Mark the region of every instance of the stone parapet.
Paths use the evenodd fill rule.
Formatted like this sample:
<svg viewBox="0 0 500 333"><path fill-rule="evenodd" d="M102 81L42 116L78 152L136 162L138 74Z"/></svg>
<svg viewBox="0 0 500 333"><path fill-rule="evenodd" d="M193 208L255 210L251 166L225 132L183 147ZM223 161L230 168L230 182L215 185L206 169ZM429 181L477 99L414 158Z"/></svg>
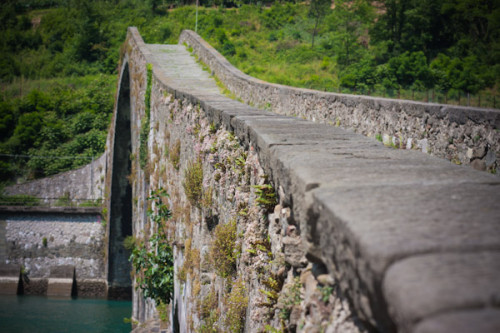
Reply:
<svg viewBox="0 0 500 333"><path fill-rule="evenodd" d="M449 160L457 164L468 164L477 169L496 173L500 165L500 110L428 103L355 95L322 92L313 90L297 88L265 82L245 74L230 64L224 57L194 32L185 29L181 34L179 41L191 47L200 60L209 66L212 72L232 93L245 102L278 113L342 127L372 137L377 137L387 145L403 149L414 149Z"/></svg>
<svg viewBox="0 0 500 333"><path fill-rule="evenodd" d="M28 195L40 198L56 199L61 198L67 200L79 200L78 203L82 203L82 200L99 200L103 198L104 186L104 181L107 167L106 164L106 155L105 153L91 163L77 169L68 171L51 176L27 182L6 187L4 191L6 195Z"/></svg>

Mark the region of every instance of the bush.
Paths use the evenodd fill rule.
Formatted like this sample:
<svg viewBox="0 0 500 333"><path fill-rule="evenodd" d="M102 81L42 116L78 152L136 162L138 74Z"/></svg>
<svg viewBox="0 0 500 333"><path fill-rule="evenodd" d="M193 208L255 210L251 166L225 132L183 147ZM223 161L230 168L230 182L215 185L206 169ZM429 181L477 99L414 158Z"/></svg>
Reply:
<svg viewBox="0 0 500 333"><path fill-rule="evenodd" d="M114 78L107 76L94 76L85 78L71 79L41 80L37 82L41 89L35 89L22 98L14 99L8 102L0 102L0 120L5 120L4 124L9 127L2 131L3 136L0 148L4 154L17 154L37 156L45 156L41 158L34 157L29 159L16 160L12 158L6 159L4 163L12 166L5 170L11 170L14 164L17 176L34 177L46 176L88 163L92 156L100 155L104 150L108 126L113 105L113 98L111 94ZM13 176L13 172L1 172L1 180L8 181ZM30 82L29 87L37 85ZM53 155L54 159L45 158ZM67 158L69 155L75 159Z"/></svg>
<svg viewBox="0 0 500 333"><path fill-rule="evenodd" d="M222 46L222 52L224 56L233 56L236 54L236 50L234 44L231 42L227 40L226 42L225 40Z"/></svg>

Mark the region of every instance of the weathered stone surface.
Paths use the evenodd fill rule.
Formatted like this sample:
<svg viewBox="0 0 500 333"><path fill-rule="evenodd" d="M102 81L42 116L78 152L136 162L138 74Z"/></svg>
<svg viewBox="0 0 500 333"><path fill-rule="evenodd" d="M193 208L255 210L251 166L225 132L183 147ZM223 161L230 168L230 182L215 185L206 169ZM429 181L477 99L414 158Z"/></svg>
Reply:
<svg viewBox="0 0 500 333"><path fill-rule="evenodd" d="M5 188L5 193L9 195L21 194L35 196L41 198L57 198L66 197L67 195L78 204L88 200L102 199L104 190L104 177L106 173L106 154L103 155L87 165L75 170L68 171L63 173L18 185L9 186Z"/></svg>
<svg viewBox="0 0 500 333"><path fill-rule="evenodd" d="M26 295L46 295L48 287L48 279L46 278L31 278L27 281L22 280L23 286L23 293Z"/></svg>
<svg viewBox="0 0 500 333"><path fill-rule="evenodd" d="M324 252L335 244L323 247L322 241L328 242L325 236L336 231L345 232L359 247L360 255L371 260L370 266L381 273L391 261L411 255L435 251L451 250L474 251L483 249L498 248L500 244L500 207L497 203L498 186L495 177L492 184L415 184L403 185L323 189L314 190L313 195L315 202L314 209L320 215L317 223L313 220L309 221L308 227L315 231L309 236L319 240Z"/></svg>
<svg viewBox="0 0 500 333"><path fill-rule="evenodd" d="M73 279L75 275L75 267L71 265L62 265L60 266L56 266L50 267L50 273L49 278Z"/></svg>
<svg viewBox="0 0 500 333"><path fill-rule="evenodd" d="M49 278L51 267L70 265L76 269L76 275L78 279L97 279L105 277L104 248L104 235L105 231L101 223L101 215L93 214L59 214L23 213L17 214L10 213L3 215L6 222L6 233L5 237L8 262L24 266L30 278Z"/></svg>
<svg viewBox="0 0 500 333"><path fill-rule="evenodd" d="M0 276L0 295L16 295L18 292L20 278L19 277L6 277Z"/></svg>
<svg viewBox="0 0 500 333"><path fill-rule="evenodd" d="M330 271L335 274L343 289L350 295L363 311L367 311L358 295L367 294L371 303L380 298L380 285L386 268L391 262L408 256L431 252L452 251L474 251L500 247L500 224L498 219L500 208L497 204L498 185L474 184L419 185L411 182L409 185L350 187L314 190L312 194L315 204L309 213L310 219L303 230L311 247L310 251L323 259ZM383 308L372 303L371 308L378 312ZM387 314L380 313L375 315L381 319L385 317L388 324Z"/></svg>
<svg viewBox="0 0 500 333"><path fill-rule="evenodd" d="M492 305L500 305L500 282L498 278L500 274L500 252L480 251L471 253L455 253L433 254L412 257L397 262L389 268L384 280L384 293L388 301L391 314L401 328L409 331L413 324L424 318L455 310L486 307Z"/></svg>
<svg viewBox="0 0 500 333"><path fill-rule="evenodd" d="M335 282L331 275L326 274L322 274L318 276L317 277L318 282L324 286L334 286L334 282Z"/></svg>
<svg viewBox="0 0 500 333"><path fill-rule="evenodd" d="M69 278L48 278L47 296L52 297L71 297L73 288L74 280L73 278L67 279Z"/></svg>
<svg viewBox="0 0 500 333"><path fill-rule="evenodd" d="M50 275L48 281L47 296L64 297L71 297L74 289L75 277L75 267L70 265L63 265L57 266L50 267Z"/></svg>
<svg viewBox="0 0 500 333"><path fill-rule="evenodd" d="M476 332L487 333L495 333L500 331L500 311L497 309L485 308L487 309L472 309L461 311L457 311L442 314L432 317L421 322L411 331L415 333L449 333L447 332L462 333Z"/></svg>
<svg viewBox="0 0 500 333"><path fill-rule="evenodd" d="M76 279L76 295L79 297L93 297L102 298L106 297L107 291L107 281L104 279Z"/></svg>
<svg viewBox="0 0 500 333"><path fill-rule="evenodd" d="M21 272L21 265L17 264L12 264L0 263L0 277L11 277L18 278Z"/></svg>
<svg viewBox="0 0 500 333"><path fill-rule="evenodd" d="M305 257L305 251L302 246L302 242L300 237L287 237L289 236L283 238L284 251L285 257L285 261L294 267L303 267L307 265L307 261Z"/></svg>

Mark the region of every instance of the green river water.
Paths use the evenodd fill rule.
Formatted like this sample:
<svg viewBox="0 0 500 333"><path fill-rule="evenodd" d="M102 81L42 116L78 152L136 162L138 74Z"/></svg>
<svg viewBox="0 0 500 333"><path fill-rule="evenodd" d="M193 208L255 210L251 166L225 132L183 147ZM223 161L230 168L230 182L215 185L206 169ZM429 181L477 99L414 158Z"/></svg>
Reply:
<svg viewBox="0 0 500 333"><path fill-rule="evenodd" d="M113 301L97 299L57 299L40 296L10 296L0 295L0 333L16 333L27 332L34 333L91 332L130 332L132 325L124 323L123 319L131 316L131 301Z"/></svg>

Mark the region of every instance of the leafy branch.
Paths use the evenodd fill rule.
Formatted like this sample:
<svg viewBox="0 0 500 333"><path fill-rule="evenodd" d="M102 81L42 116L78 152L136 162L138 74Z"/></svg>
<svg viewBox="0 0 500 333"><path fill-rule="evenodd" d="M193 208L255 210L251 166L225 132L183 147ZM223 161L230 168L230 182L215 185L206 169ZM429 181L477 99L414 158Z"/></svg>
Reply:
<svg viewBox="0 0 500 333"><path fill-rule="evenodd" d="M172 215L171 211L163 201L168 195L165 189L161 188L156 191L151 192L151 196L146 199L154 202L156 208L156 212L152 209L148 210L147 214L156 225L156 231L149 240L149 242L145 241L136 242L133 246L131 255L129 259L132 263L136 274L137 287L141 289L145 298L149 297L155 300L157 305L169 303L173 296L173 275L174 271L173 264L173 254L172 249L167 240L167 236L163 229L163 225Z"/></svg>

